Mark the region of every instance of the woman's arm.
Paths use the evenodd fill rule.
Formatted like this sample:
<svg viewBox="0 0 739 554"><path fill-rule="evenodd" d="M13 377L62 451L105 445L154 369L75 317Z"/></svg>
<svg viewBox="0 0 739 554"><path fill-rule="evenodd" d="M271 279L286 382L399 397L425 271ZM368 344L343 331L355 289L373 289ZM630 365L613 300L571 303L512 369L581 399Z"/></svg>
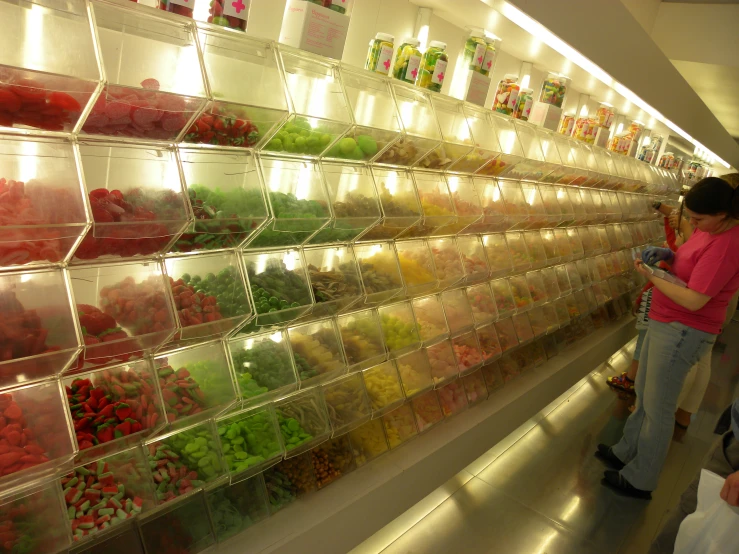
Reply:
<svg viewBox="0 0 739 554"><path fill-rule="evenodd" d="M635 266L637 271L651 281L657 289L677 304L691 311L698 311L707 304L711 297L687 288L676 285L653 275L646 271L643 267L643 262L640 260L635 260Z"/></svg>

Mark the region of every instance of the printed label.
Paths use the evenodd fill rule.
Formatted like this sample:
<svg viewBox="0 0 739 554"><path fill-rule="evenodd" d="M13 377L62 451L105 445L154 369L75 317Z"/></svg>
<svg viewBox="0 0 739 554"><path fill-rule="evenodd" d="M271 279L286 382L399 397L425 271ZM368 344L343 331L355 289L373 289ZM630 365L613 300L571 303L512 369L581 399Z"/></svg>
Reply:
<svg viewBox="0 0 739 554"><path fill-rule="evenodd" d="M532 97L528 97L526 100L522 113L522 117L528 119L530 115L530 112L532 107L533 101Z"/></svg>
<svg viewBox="0 0 739 554"><path fill-rule="evenodd" d="M388 74L391 65L391 61L393 56L393 48L386 46L382 46L380 50L378 59L377 64L374 71L383 74Z"/></svg>
<svg viewBox="0 0 739 554"><path fill-rule="evenodd" d="M612 113L610 113L607 118L604 126L607 128L610 128L614 118L614 114Z"/></svg>
<svg viewBox="0 0 739 554"><path fill-rule="evenodd" d="M169 4L178 5L194 9L195 1L196 0L169 0Z"/></svg>
<svg viewBox="0 0 739 554"><path fill-rule="evenodd" d="M486 52L482 67L486 71L490 72L492 71L497 51L486 49Z"/></svg>
<svg viewBox="0 0 739 554"><path fill-rule="evenodd" d="M512 89L509 96L507 104L507 107L511 109L515 109L519 93L519 90L515 89Z"/></svg>
<svg viewBox="0 0 739 554"><path fill-rule="evenodd" d="M225 0L225 3L223 7L223 15L237 18L243 20L247 20L249 12L250 0Z"/></svg>
<svg viewBox="0 0 739 554"><path fill-rule="evenodd" d="M408 64L405 76L405 80L414 82L417 80L421 62L421 57L413 55L409 59Z"/></svg>
<svg viewBox="0 0 739 554"><path fill-rule="evenodd" d="M482 68L485 56L485 52L487 49L486 45L482 44L478 44L475 50L474 58L472 61L472 65L476 68Z"/></svg>
<svg viewBox="0 0 739 554"><path fill-rule="evenodd" d="M491 85L491 80L489 77L485 76L478 72L472 72L466 98L467 101L476 104L480 106L484 106L487 95Z"/></svg>
<svg viewBox="0 0 739 554"><path fill-rule="evenodd" d="M446 74L447 65L447 61L441 60L437 60L432 78L432 83L441 85L444 81Z"/></svg>

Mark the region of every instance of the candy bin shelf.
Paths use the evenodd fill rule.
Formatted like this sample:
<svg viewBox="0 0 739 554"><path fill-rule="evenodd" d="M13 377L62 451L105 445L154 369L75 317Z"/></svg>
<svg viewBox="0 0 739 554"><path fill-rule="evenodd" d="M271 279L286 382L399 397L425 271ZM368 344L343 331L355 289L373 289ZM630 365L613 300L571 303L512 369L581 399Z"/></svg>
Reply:
<svg viewBox="0 0 739 554"><path fill-rule="evenodd" d="M369 368L386 360L388 356L385 346L384 337L379 315L376 310L368 309L340 316L337 321L348 366L348 371L353 372Z"/></svg>
<svg viewBox="0 0 739 554"><path fill-rule="evenodd" d="M544 280L544 277L541 271L532 271L526 274L526 279L534 306L540 306L550 300Z"/></svg>
<svg viewBox="0 0 739 554"><path fill-rule="evenodd" d="M271 42L250 38L241 33L234 33L217 26L198 22L197 29L205 72L212 99L184 135L183 142L246 148L259 148L272 136L275 129L286 120L288 112L288 104L277 59L275 46Z"/></svg>
<svg viewBox="0 0 739 554"><path fill-rule="evenodd" d="M151 482L149 462L140 447L135 446L121 452L77 465L71 472L63 476L60 481L69 518L67 524L71 529L74 543L79 544L93 539L98 540L114 532L114 528L127 520L131 520L140 514L153 508L157 503L154 489Z"/></svg>
<svg viewBox="0 0 739 554"><path fill-rule="evenodd" d="M329 439L332 431L326 404L321 388L317 387L295 393L275 403L275 409L285 451L285 458L292 458L307 451ZM271 469L279 469L279 464Z"/></svg>
<svg viewBox="0 0 739 554"><path fill-rule="evenodd" d="M0 484L4 493L9 492L17 486L29 485L36 477L45 477L53 474L60 468L64 468L71 462L76 450L73 438L70 434L72 423L65 404L62 390L58 381L53 379L38 383L5 390L0 396L0 412L2 416L0 431L0 447L4 452L0 469ZM20 437L17 443L14 437Z"/></svg>
<svg viewBox="0 0 739 554"><path fill-rule="evenodd" d="M488 124L495 134L498 148L500 152L499 156L492 160L477 172L478 175L493 176L501 176L511 174L511 178L521 178L519 177L513 177L513 172L518 164L524 161L524 154L515 129L511 120L489 112L488 114L489 122Z"/></svg>
<svg viewBox="0 0 739 554"><path fill-rule="evenodd" d="M554 265L560 262L562 258L559 248L558 242L553 229L542 229L540 233L546 257L546 265L549 266Z"/></svg>
<svg viewBox="0 0 739 554"><path fill-rule="evenodd" d="M334 319L324 319L288 328L288 334L291 350L300 388L304 388L335 379L347 372L347 367L340 336Z"/></svg>
<svg viewBox="0 0 739 554"><path fill-rule="evenodd" d="M393 242L380 242L378 243L370 243L358 244L353 247L358 264L365 297L364 306L376 306L387 302L394 298L404 294L404 289L400 267Z"/></svg>
<svg viewBox="0 0 739 554"><path fill-rule="evenodd" d="M497 334L502 353L506 353L510 350L514 349L520 344L514 326L512 318L509 318L495 322L494 326Z"/></svg>
<svg viewBox="0 0 739 554"><path fill-rule="evenodd" d="M466 293L465 289L456 289L445 291L440 295L449 331L452 336L471 330L474 325L474 319L472 309Z"/></svg>
<svg viewBox="0 0 739 554"><path fill-rule="evenodd" d="M561 296L568 287L568 280L561 283L564 289L560 289L560 277L558 274L558 268L564 268L564 266L558 266L554 267L548 267L540 270L549 303L552 302ZM563 279L567 279L566 268L562 277Z"/></svg>
<svg viewBox="0 0 739 554"><path fill-rule="evenodd" d="M348 144L338 140L352 128L352 118L345 91L338 69L338 62L289 47L280 44L278 48L278 55L284 74L288 99L289 113L287 121L280 127L268 143L263 146L263 150L286 155L316 157L328 152L335 145L340 149ZM355 150L360 148L355 140L351 154L355 154ZM357 157L352 159L364 159L356 152Z"/></svg>
<svg viewBox="0 0 739 554"><path fill-rule="evenodd" d="M349 247L339 247L327 246L306 248L303 253L307 266L308 277L315 301L315 305L312 315L316 317L328 316L347 311L352 306L363 303L363 294L358 266L353 249Z"/></svg>
<svg viewBox="0 0 739 554"><path fill-rule="evenodd" d="M475 326L483 325L492 322L498 318L498 311L492 291L489 283L483 283L471 286L466 288L465 292L471 308Z"/></svg>
<svg viewBox="0 0 739 554"><path fill-rule="evenodd" d="M171 303L170 288L161 263L152 261L114 263L101 266L76 266L69 270L76 310L84 341L85 349L77 368L96 366L127 361L157 349L170 340L175 334L175 313Z"/></svg>
<svg viewBox="0 0 739 554"><path fill-rule="evenodd" d="M485 247L481 238L475 235L461 236L456 239L457 246L462 263L464 272L464 283L467 285L483 282L489 278L491 272L485 252Z"/></svg>
<svg viewBox="0 0 739 554"><path fill-rule="evenodd" d="M525 275L518 275L508 279L508 283L516 306L516 313L520 314L529 310L534 307L534 301L532 297L528 282Z"/></svg>
<svg viewBox="0 0 739 554"><path fill-rule="evenodd" d="M427 242L423 240L407 240L395 242L395 246L405 287L406 296L411 297L423 295L438 289L438 283L434 268L432 253Z"/></svg>
<svg viewBox="0 0 739 554"><path fill-rule="evenodd" d="M372 413L372 419L376 419L388 412L393 410L405 402L405 398L399 376L396 364L397 360L391 360L368 369L362 372L365 388Z"/></svg>
<svg viewBox="0 0 739 554"><path fill-rule="evenodd" d="M437 279L437 285L436 290L441 291L463 283L465 276L465 271L455 238L437 238L427 240Z"/></svg>
<svg viewBox="0 0 739 554"><path fill-rule="evenodd" d="M221 149L179 148L178 152L194 220L169 250L173 253L186 253L238 247L269 222L269 211L255 157L250 151L238 151Z"/></svg>
<svg viewBox="0 0 739 554"><path fill-rule="evenodd" d="M436 391L438 396L441 407L445 418L450 418L466 410L469 406L463 382L460 378L447 384Z"/></svg>
<svg viewBox="0 0 739 554"><path fill-rule="evenodd" d="M421 342L418 323L415 318L414 311L408 300L390 305L379 307L379 313L384 339L390 357L395 358L421 348Z"/></svg>
<svg viewBox="0 0 739 554"><path fill-rule="evenodd" d="M396 448L414 438L418 435L418 430L416 426L415 415L410 404L405 404L383 416L382 420L385 428L385 432L390 449Z"/></svg>
<svg viewBox="0 0 739 554"><path fill-rule="evenodd" d="M523 233L523 237L531 264L531 268L535 269L546 266L548 263L546 251L541 233L537 231L528 231Z"/></svg>
<svg viewBox="0 0 739 554"><path fill-rule="evenodd" d="M501 179L498 182L498 187L502 199L504 200L506 208L508 228L509 230L524 229L527 227L529 219L529 205L523 193L521 182Z"/></svg>
<svg viewBox="0 0 739 554"><path fill-rule="evenodd" d="M225 336L251 318L252 314L237 253L231 250L206 254L171 257L165 258L165 265L168 276L176 312L178 317L179 327L174 340L184 342L211 337Z"/></svg>
<svg viewBox="0 0 739 554"><path fill-rule="evenodd" d="M466 233L485 233L502 232L508 230L510 227L508 220L508 211L499 188L498 181L492 178L474 177L473 183L481 204L482 210L482 218L476 223L466 229Z"/></svg>
<svg viewBox="0 0 739 554"><path fill-rule="evenodd" d="M421 207L413 180L410 171L373 167L371 170L377 187L382 213L382 221L371 229L359 239L363 241L395 239L409 229L420 223Z"/></svg>
<svg viewBox="0 0 739 554"><path fill-rule="evenodd" d="M502 278L490 282L490 284L498 313L498 319L503 319L515 313L518 308L518 299L515 300L508 280Z"/></svg>
<svg viewBox="0 0 739 554"><path fill-rule="evenodd" d="M135 519L132 519L125 524L118 524L109 533L97 534L78 546L73 547L70 552L76 554L145 554L138 527Z"/></svg>
<svg viewBox="0 0 739 554"><path fill-rule="evenodd" d="M441 297L438 294L412 299L412 305L419 331L420 338L424 345L429 345L449 336L449 328L445 314Z"/></svg>
<svg viewBox="0 0 739 554"><path fill-rule="evenodd" d="M432 345L424 348L430 364L432 376L435 388L440 387L451 380L457 378L459 374L459 370L451 340L447 339Z"/></svg>
<svg viewBox="0 0 739 554"><path fill-rule="evenodd" d="M237 482L262 472L280 461L284 453L284 449L281 442L281 436L274 410L271 404L259 407L242 410L217 418L216 423L225 468L229 473L232 481Z"/></svg>
<svg viewBox="0 0 739 554"><path fill-rule="evenodd" d="M269 469L263 474L267 490L270 512L273 515L296 500L316 490L317 486L313 466L311 452L306 452L300 455L286 459Z"/></svg>
<svg viewBox="0 0 739 554"><path fill-rule="evenodd" d="M237 480L206 492L208 506L215 536L219 544L223 543L270 516L266 489L263 475L260 474L249 478Z"/></svg>
<svg viewBox="0 0 739 554"><path fill-rule="evenodd" d="M421 205L421 220L412 227L406 230L399 238L426 237L447 234L442 230L458 223L448 185L442 173L414 170L412 173Z"/></svg>
<svg viewBox="0 0 739 554"><path fill-rule="evenodd" d="M502 387L504 383L501 374L499 364L496 362L484 366L481 370L484 376L489 396Z"/></svg>
<svg viewBox="0 0 739 554"><path fill-rule="evenodd" d="M172 149L135 146L126 143L100 142L82 142L79 147L85 183L94 222L91 228L74 253L75 263L88 263L95 260L150 256L167 251L170 245L189 225L191 221L189 206L184 193L175 155Z"/></svg>
<svg viewBox="0 0 739 554"><path fill-rule="evenodd" d="M466 376L462 379L467 397L468 403L470 407L482 402L488 398L488 393L482 369Z"/></svg>
<svg viewBox="0 0 739 554"><path fill-rule="evenodd" d="M82 188L78 174L74 147L71 142L60 139L33 138L19 136L0 138L0 196L3 200L0 209L0 226L3 231L0 240L0 268L12 269L16 266L43 265L68 261L71 253L87 230L87 218Z"/></svg>
<svg viewBox="0 0 739 554"><path fill-rule="evenodd" d="M66 407L75 429L76 446L79 451L78 460L90 461L96 457L114 453L148 438L164 427L167 421L160 397L159 380L150 360L146 359L95 370L66 377L62 381L66 394Z"/></svg>
<svg viewBox="0 0 739 554"><path fill-rule="evenodd" d="M186 499L166 506L141 517L139 524L140 533L146 553L177 554L198 554L206 551L214 545L216 540L210 520L207 516L208 508L204 493L199 492Z"/></svg>
<svg viewBox="0 0 739 554"><path fill-rule="evenodd" d="M454 208L457 218L455 223L440 230L443 234L466 235L477 233L479 228L478 224L483 220L483 209L474 180L471 176L453 175L449 173L446 177Z"/></svg>
<svg viewBox="0 0 739 554"><path fill-rule="evenodd" d="M114 136L136 139L173 141L182 139L207 103L206 86L201 68L194 23L186 18L174 18L155 10L126 3L115 4L96 2L91 7L95 22L106 80L103 90L81 128L83 134Z"/></svg>
<svg viewBox="0 0 739 554"><path fill-rule="evenodd" d="M521 182L521 190L527 206L528 216L525 221L520 226L520 228L531 229L539 229L550 226L550 217L541 196L539 187L535 183L525 182Z"/></svg>
<svg viewBox="0 0 739 554"><path fill-rule="evenodd" d="M237 387L237 394L245 406L263 403L295 391L297 387L297 379L285 332L279 331L244 336L238 335L227 341Z"/></svg>
<svg viewBox="0 0 739 554"><path fill-rule="evenodd" d="M433 378L431 374L431 368L429 359L425 350L418 350L398 358L397 363L398 371L406 398L410 399L424 392L433 388L434 384Z"/></svg>
<svg viewBox="0 0 739 554"><path fill-rule="evenodd" d="M163 504L179 498L192 495L207 486L211 486L218 482L227 480L227 471L220 450L220 443L214 420L207 421L179 430L160 435L146 442L143 447L148 459L150 471L150 481L156 492L157 504Z"/></svg>
<svg viewBox="0 0 739 554"><path fill-rule="evenodd" d="M371 171L364 165L353 165L324 162L321 165L333 214L332 223L322 229L310 239L309 244L340 243L347 243L356 241L368 230L372 228L381 220L382 214L378 197Z"/></svg>
<svg viewBox="0 0 739 554"><path fill-rule="evenodd" d="M237 398L224 343L220 341L212 341L207 343L164 352L156 356L153 361L159 381L167 422L173 427L182 427L214 416L234 406Z"/></svg>
<svg viewBox="0 0 739 554"><path fill-rule="evenodd" d="M385 434L382 420L372 420L367 422L363 425L351 431L348 435L349 440L352 447L352 452L356 466L360 467L365 465L370 461L387 452L389 448Z"/></svg>
<svg viewBox="0 0 739 554"><path fill-rule="evenodd" d="M0 500L0 526L3 530L3 551L7 553L20 552L31 554L54 554L67 552L70 544L69 520L64 508L64 501L56 479L48 479L41 482L29 483L21 490L17 492L5 491Z"/></svg>
<svg viewBox="0 0 739 554"><path fill-rule="evenodd" d="M85 1L73 0L49 9L45 2L35 2L23 5L16 2L3 4L0 8L0 19L4 24L4 31L0 40L0 64L3 68L0 85L3 96L3 115L0 119L0 126L36 132L72 132L79 124L81 113L96 93L100 79L100 69L97 61L96 48Z"/></svg>
<svg viewBox="0 0 739 554"><path fill-rule="evenodd" d="M372 417L372 410L365 390L362 373L353 373L321 386L322 391L325 399L327 411L332 430L332 437L341 436L362 425Z"/></svg>
<svg viewBox="0 0 739 554"><path fill-rule="evenodd" d="M523 154L524 160L517 165L513 170L508 173L509 178L521 179L525 179L533 181L542 181L551 170L551 166L545 162L545 160L540 141L538 137L537 128L527 122L513 121L513 127L515 128Z"/></svg>
<svg viewBox="0 0 739 554"><path fill-rule="evenodd" d="M318 489L321 489L354 470L357 467L354 460L350 440L346 435L333 438L317 447L311 451L312 461Z"/></svg>
<svg viewBox="0 0 739 554"><path fill-rule="evenodd" d="M0 314L2 318L0 325L0 388L59 375L75 362L81 350L80 337L74 324L75 314L70 305L70 288L67 276L62 270L36 269L24 272L18 271L0 273Z"/></svg>
<svg viewBox="0 0 739 554"><path fill-rule="evenodd" d="M463 160L472 152L474 141L462 108L463 102L451 98L438 95L432 95L431 102L441 131L442 143L416 164L420 167L430 169L448 170L456 164L463 166L454 171L466 172L467 167ZM479 167L479 163L472 163L473 166Z"/></svg>
<svg viewBox="0 0 739 554"><path fill-rule="evenodd" d="M396 102L403 131L401 138L382 153L375 161L376 163L396 166L411 167L415 165L430 152L434 150L441 142L441 132L431 102L429 93L420 90L413 86L392 81L390 85Z"/></svg>
<svg viewBox="0 0 739 554"><path fill-rule="evenodd" d="M477 333L472 330L463 334L456 336L451 339L456 361L460 376L465 376L479 368L483 362L483 355L477 337Z"/></svg>
<svg viewBox="0 0 739 554"><path fill-rule="evenodd" d="M414 413L419 434L427 432L439 423L443 421L444 417L436 391L428 391L425 394L418 396L411 401L411 405Z"/></svg>
<svg viewBox="0 0 739 554"><path fill-rule="evenodd" d="M249 240L247 250L303 245L308 241L313 235L331 222L330 202L319 164L313 161L302 161L273 158L262 156L259 163L265 184L271 212L273 219Z"/></svg>
<svg viewBox="0 0 739 554"><path fill-rule="evenodd" d="M477 339L479 344L483 362L485 366L494 362L499 359L502 353L502 349L494 325L489 324L477 328L476 331Z"/></svg>
<svg viewBox="0 0 739 554"><path fill-rule="evenodd" d="M495 129L490 126L488 117L489 111L468 103L463 103L462 110L469 128L474 149L449 168L449 171L462 173L473 174L494 163L501 152Z"/></svg>
<svg viewBox="0 0 739 554"><path fill-rule="evenodd" d="M378 159L401 138L401 125L395 102L391 92L388 79L380 75L359 69L342 63L338 69L353 118L353 125L350 131L326 153L325 157L359 161L372 161Z"/></svg>
<svg viewBox="0 0 739 554"><path fill-rule="evenodd" d="M481 236L489 270L489 277L494 278L501 277L509 274L513 269L513 264L506 239L505 235L501 233L485 235ZM519 253L516 251L516 264L517 268L523 268L523 261ZM513 246L519 248L523 246L520 241Z"/></svg>

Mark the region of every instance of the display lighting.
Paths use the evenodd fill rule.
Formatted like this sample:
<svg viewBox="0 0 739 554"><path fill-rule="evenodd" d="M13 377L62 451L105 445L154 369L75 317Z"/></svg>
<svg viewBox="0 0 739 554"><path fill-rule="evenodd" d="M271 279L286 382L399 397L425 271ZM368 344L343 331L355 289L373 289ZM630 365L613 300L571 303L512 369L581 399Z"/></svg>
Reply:
<svg viewBox="0 0 739 554"><path fill-rule="evenodd" d="M567 59L589 73L604 84L612 88L627 100L664 124L673 131L696 146L699 146L711 153L719 163L728 169L730 165L720 157L709 151L700 143L685 131L664 116L660 112L644 101L629 89L612 78L607 72L549 31L542 25L511 4L504 2L501 8L502 15L562 55ZM616 134L620 133L619 129Z"/></svg>

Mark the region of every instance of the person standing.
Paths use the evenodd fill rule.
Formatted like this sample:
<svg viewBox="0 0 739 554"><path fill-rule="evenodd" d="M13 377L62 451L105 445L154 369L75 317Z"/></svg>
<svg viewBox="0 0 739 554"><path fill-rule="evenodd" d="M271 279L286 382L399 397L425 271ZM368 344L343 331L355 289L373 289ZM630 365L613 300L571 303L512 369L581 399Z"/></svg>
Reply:
<svg viewBox="0 0 739 554"><path fill-rule="evenodd" d="M679 395L691 367L710 351L721 329L729 302L739 288L739 193L720 177L700 180L687 194L684 201L694 232L688 241L674 253L668 248L649 247L642 253L642 260L635 260L636 270L652 282L654 287L649 323L642 350L635 388L637 396L635 410L626 423L622 439L612 447L599 443L596 456L613 468L604 472L603 484L625 495L648 499L655 488L670 445ZM686 283L684 287L654 276L645 269L644 264L655 265L661 261L670 262L674 275Z"/></svg>

